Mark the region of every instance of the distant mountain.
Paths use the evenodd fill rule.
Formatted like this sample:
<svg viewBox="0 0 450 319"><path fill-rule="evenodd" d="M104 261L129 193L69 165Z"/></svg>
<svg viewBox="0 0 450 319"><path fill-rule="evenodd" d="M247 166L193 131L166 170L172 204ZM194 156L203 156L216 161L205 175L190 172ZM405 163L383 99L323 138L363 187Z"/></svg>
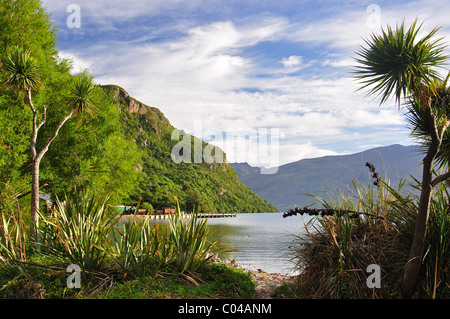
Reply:
<svg viewBox="0 0 450 319"><path fill-rule="evenodd" d="M424 155L418 151L417 146L392 145L387 147L381 147L350 155L328 156L310 159L306 159L280 166L278 172L272 175L266 175L260 174L260 169L245 163L232 163L231 165L236 171L240 180L257 194L275 206L281 211L285 211L296 206L303 207L314 203L314 199L306 194L312 194L324 197L330 192L334 192L338 189L343 190L352 185L352 179L361 183L367 183L371 181L369 169L364 165L370 161L384 180L389 179L392 186L397 186L401 178L408 178L412 175L418 177L421 173L421 161Z"/></svg>

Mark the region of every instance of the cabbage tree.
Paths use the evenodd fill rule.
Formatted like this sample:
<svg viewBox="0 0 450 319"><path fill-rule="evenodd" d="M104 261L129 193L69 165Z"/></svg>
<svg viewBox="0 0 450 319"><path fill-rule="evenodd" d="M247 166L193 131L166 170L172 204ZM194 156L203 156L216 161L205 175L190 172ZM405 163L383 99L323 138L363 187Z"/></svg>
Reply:
<svg viewBox="0 0 450 319"><path fill-rule="evenodd" d="M434 187L450 178L450 172L435 177L433 173L437 159L442 163L447 163L449 154L448 141L450 118L450 108L446 85L447 79L439 73L438 68L443 67L449 58L445 54L445 46L441 38L434 38L440 28L435 28L421 37L419 35L422 25L418 25L416 20L408 29L403 22L394 29L389 26L378 34L374 34L366 41L366 45L357 52L355 75L361 85L360 89L369 89L369 95L379 95L382 104L392 98L401 106L407 107L407 118L412 130L413 135L421 138L425 153L419 201L414 234L408 260L405 266L402 282L402 295L408 299L414 293L424 254L425 243L431 198Z"/></svg>
<svg viewBox="0 0 450 319"><path fill-rule="evenodd" d="M12 86L18 91L24 92L26 101L33 115L32 122L32 131L30 139L30 144L32 175L31 206L32 238L38 242L38 235L39 189L39 169L41 161L52 143L57 137L64 124L73 116L80 116L84 114L92 114L93 110L93 104L91 100L91 94L95 87L91 76L83 73L75 78L68 97L67 102L68 114L63 117L41 149L37 148L38 133L47 120L47 109L45 105L42 108L42 114L39 113L33 102L33 93L43 85L39 73L39 68L36 61L32 56L30 51L21 47L16 46L9 50L2 64L5 76L4 82L8 85Z"/></svg>

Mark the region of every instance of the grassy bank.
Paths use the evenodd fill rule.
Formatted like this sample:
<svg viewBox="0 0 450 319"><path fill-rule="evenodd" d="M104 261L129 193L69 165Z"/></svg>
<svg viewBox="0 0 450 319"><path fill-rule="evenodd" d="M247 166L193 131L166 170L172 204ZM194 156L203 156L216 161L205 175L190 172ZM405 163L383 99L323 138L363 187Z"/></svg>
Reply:
<svg viewBox="0 0 450 319"><path fill-rule="evenodd" d="M129 219L125 222L119 222L120 216L113 206L108 205L108 199L99 199L85 191L66 197L64 204L58 202L55 209L41 217L39 243L28 242L28 226L22 221L20 210L2 215L2 223L0 227L0 298L199 298L250 298L256 289L249 272L212 262L209 251L216 243L210 240L206 219L201 219L194 216L188 220L182 220L178 206L168 225L153 224L147 219ZM79 274L80 287L69 288L68 284L76 282L69 276ZM77 265L81 272L67 272L68 265Z"/></svg>
<svg viewBox="0 0 450 319"><path fill-rule="evenodd" d="M88 281L82 280L80 289L72 289L67 287L67 279L70 274L66 273L65 265L55 266L52 261L39 256L31 257L30 263L22 267L28 275L12 274L4 268L0 268L0 299L160 299L183 298L188 299L203 298L251 298L255 289L255 284L251 278L250 273L244 270L227 266L219 263L206 263L196 273L181 275L169 268L162 270L155 276L144 276L137 278L124 278L118 274L111 274L99 273Z"/></svg>

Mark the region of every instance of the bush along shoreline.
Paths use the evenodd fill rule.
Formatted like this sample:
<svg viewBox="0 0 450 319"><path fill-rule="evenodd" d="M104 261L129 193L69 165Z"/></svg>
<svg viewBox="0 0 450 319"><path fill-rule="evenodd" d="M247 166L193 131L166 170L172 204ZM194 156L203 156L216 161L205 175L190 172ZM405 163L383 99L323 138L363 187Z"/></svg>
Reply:
<svg viewBox="0 0 450 319"><path fill-rule="evenodd" d="M285 285L278 290L277 294L285 298L380 299L392 299L403 298L401 291L401 279L413 238L418 199L414 192L404 193L402 189L406 181L401 182L395 189L382 179L368 163L375 181L367 186L359 186L355 181L353 191L339 192L337 196L328 198L315 197L321 205L322 209L300 208L293 209L285 213L286 218L298 214L309 214L317 217L306 224L306 234L297 236L291 253L297 269L301 273L294 282ZM439 299L450 299L450 239L449 189L442 183L433 193L426 241L427 253L424 258L415 294L410 298ZM379 272L378 285L371 285L371 271L375 266ZM419 189L421 184L415 181L414 188Z"/></svg>

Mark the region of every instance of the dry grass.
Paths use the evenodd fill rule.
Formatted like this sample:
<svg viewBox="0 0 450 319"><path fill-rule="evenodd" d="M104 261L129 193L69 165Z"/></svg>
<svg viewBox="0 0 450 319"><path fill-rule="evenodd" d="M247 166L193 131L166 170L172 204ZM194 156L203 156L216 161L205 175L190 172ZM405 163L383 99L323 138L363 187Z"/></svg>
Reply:
<svg viewBox="0 0 450 319"><path fill-rule="evenodd" d="M407 260L413 232L417 200L413 194L401 195L402 183L396 190L378 179L376 186L367 187L354 185L354 191L346 194L339 192L337 196L327 200L319 198L323 208L336 211L335 215L318 216L305 225L307 231L304 235L298 236L291 254L301 274L296 281L289 289L291 298L356 298L361 299L400 298L400 280ZM416 297L436 298L448 296L449 284L449 242L450 216L448 212L448 192L443 188L434 194L430 216L429 233L427 240L427 251ZM381 288L368 288L367 280L371 273L367 273L367 266L377 264L381 270ZM347 212L362 212L357 217ZM436 226L437 216L439 221ZM439 263L435 262L436 257Z"/></svg>

